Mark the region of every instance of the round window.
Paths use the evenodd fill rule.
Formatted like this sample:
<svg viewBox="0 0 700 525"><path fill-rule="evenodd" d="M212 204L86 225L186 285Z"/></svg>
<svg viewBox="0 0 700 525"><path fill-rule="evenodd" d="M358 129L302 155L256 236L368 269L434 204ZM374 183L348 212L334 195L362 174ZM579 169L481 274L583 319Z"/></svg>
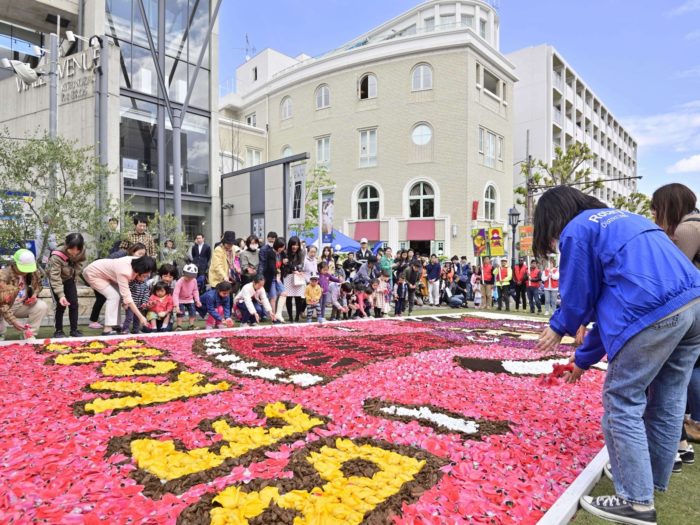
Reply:
<svg viewBox="0 0 700 525"><path fill-rule="evenodd" d="M432 136L432 130L429 126L424 124L420 124L413 129L412 136L413 143L416 145L421 146L428 144L431 140Z"/></svg>

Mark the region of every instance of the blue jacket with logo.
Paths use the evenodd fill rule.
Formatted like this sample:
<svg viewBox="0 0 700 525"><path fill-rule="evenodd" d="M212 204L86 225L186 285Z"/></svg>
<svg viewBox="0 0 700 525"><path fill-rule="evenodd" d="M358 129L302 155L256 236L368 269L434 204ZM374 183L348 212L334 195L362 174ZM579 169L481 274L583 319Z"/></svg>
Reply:
<svg viewBox="0 0 700 525"><path fill-rule="evenodd" d="M597 209L581 212L564 228L559 241L561 256L560 275L561 306L550 319L550 327L560 335L575 334L579 327L593 321L595 325L575 354L576 366L586 370L607 354L609 361L635 335L700 296L700 273L659 227L639 215L613 209Z"/></svg>

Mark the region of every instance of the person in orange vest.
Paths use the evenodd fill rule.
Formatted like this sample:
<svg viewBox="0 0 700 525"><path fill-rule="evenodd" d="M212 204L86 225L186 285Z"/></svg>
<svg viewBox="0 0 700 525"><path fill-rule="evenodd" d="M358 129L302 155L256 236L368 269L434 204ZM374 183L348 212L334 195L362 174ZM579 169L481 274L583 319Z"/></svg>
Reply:
<svg viewBox="0 0 700 525"><path fill-rule="evenodd" d="M542 275L542 280L544 284L545 294L545 315L553 314L557 306L557 300L559 285L559 269L557 266L555 257L550 257L548 267L543 270Z"/></svg>
<svg viewBox="0 0 700 525"><path fill-rule="evenodd" d="M530 306L531 313L535 313L535 307L537 307L537 313L542 314L539 290L542 280L542 276L541 271L538 267L537 260L533 260L530 265L530 269L528 273L527 288L527 295Z"/></svg>
<svg viewBox="0 0 700 525"><path fill-rule="evenodd" d="M520 303L522 302L523 311L527 310L527 301L526 297L527 283L526 284L527 276L527 265L524 259L522 257L514 268L515 296L515 310L518 310Z"/></svg>
<svg viewBox="0 0 700 525"><path fill-rule="evenodd" d="M501 265L496 271L496 284L498 288L498 311L502 310L502 303L505 302L506 310L510 311L510 286L513 275L512 269L508 265L507 259L503 258L501 261Z"/></svg>
<svg viewBox="0 0 700 525"><path fill-rule="evenodd" d="M494 282L494 270L489 258L485 257L482 264L482 309L491 309L493 306L493 295L492 297Z"/></svg>

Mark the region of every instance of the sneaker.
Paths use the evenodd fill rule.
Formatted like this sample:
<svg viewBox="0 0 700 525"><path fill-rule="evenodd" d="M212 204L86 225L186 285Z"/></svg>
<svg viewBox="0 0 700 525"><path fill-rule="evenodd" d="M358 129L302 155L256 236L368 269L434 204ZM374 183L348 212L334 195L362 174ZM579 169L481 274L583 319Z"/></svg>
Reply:
<svg viewBox="0 0 700 525"><path fill-rule="evenodd" d="M677 454L674 461L672 472L675 473L681 473L682 469L683 461L682 461L680 453L677 453Z"/></svg>
<svg viewBox="0 0 700 525"><path fill-rule="evenodd" d="M77 330L74 330L70 332L70 336L73 337L84 337L84 335L81 331Z"/></svg>
<svg viewBox="0 0 700 525"><path fill-rule="evenodd" d="M52 337L55 338L66 338L66 334L61 330L56 330L58 331L55 331Z"/></svg>
<svg viewBox="0 0 700 525"><path fill-rule="evenodd" d="M88 326L88 328L95 329L102 329L103 327L103 325L98 322L90 322Z"/></svg>
<svg viewBox="0 0 700 525"><path fill-rule="evenodd" d="M679 450L678 453L683 464L694 464L695 460L694 455L694 450L693 446L689 444L685 450Z"/></svg>
<svg viewBox="0 0 700 525"><path fill-rule="evenodd" d="M607 462L603 469L603 472L606 477L610 480L613 481L612 471L611 468L611 464Z"/></svg>
<svg viewBox="0 0 700 525"><path fill-rule="evenodd" d="M656 509L652 506L638 505L629 502L615 495L611 496L597 496L599 497L585 496L581 497L580 502L582 508L591 514L606 520L621 523L636 525L656 525Z"/></svg>

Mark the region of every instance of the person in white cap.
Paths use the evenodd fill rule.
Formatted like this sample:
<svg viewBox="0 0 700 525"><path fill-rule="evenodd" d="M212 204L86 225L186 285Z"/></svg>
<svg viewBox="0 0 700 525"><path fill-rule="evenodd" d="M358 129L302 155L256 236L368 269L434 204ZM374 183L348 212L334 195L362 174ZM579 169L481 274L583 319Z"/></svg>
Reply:
<svg viewBox="0 0 700 525"><path fill-rule="evenodd" d="M362 238L360 242L360 250L356 251L356 256L357 262L361 265L366 263L368 258L372 253L368 247L368 242L367 238Z"/></svg>
<svg viewBox="0 0 700 525"><path fill-rule="evenodd" d="M9 265L0 272L0 338L4 338L7 325L10 324L24 335L26 339L33 340L48 310L48 304L38 298L41 288L41 277L37 269L35 256L30 250L22 249L16 251ZM20 323L19 319L28 319L28 325Z"/></svg>

